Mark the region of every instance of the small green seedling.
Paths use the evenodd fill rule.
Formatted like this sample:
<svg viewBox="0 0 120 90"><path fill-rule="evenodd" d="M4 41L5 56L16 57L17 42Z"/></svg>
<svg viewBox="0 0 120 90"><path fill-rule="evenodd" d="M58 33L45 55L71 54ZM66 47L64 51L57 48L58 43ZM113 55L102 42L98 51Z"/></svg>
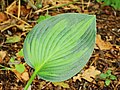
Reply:
<svg viewBox="0 0 120 90"><path fill-rule="evenodd" d="M114 9L119 10L120 10L120 0L95 0L98 2L104 2L103 5L104 6L112 6Z"/></svg>
<svg viewBox="0 0 120 90"><path fill-rule="evenodd" d="M0 68L1 66L0 70L12 70L10 71L15 70L16 70L20 73L23 73L25 69L25 68L24 64L21 64L15 60L15 57L11 57L10 60L9 65L10 63L10 68L8 67L4 67L6 66L0 65ZM19 56L23 56L23 49L21 49L18 53Z"/></svg>
<svg viewBox="0 0 120 90"><path fill-rule="evenodd" d="M27 64L34 68L35 70L25 87L24 90L28 90L29 85L31 84L37 74L41 79L42 79L53 82L59 82L64 81L70 78L75 75L85 66L89 59L94 49L96 33L96 19L95 15L91 15L75 13L65 13L67 14L62 14L50 17L44 20L40 21L37 22L39 22L29 33L26 38L24 42L23 48L24 58ZM43 19L45 18L44 16Z"/></svg>
<svg viewBox="0 0 120 90"><path fill-rule="evenodd" d="M38 18L37 23L39 23L44 20L52 16L49 15L47 14L44 16L42 15Z"/></svg>
<svg viewBox="0 0 120 90"><path fill-rule="evenodd" d="M109 86L112 80L117 80L117 78L114 74L113 76L111 72L113 72L111 70L107 70L107 72L105 73L101 73L100 75L100 79L105 80L105 85L108 86Z"/></svg>

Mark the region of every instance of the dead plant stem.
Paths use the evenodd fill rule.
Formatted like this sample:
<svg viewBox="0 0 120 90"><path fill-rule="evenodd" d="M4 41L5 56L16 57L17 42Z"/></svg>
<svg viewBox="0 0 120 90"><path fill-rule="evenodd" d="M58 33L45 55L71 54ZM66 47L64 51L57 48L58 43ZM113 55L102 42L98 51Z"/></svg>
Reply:
<svg viewBox="0 0 120 90"><path fill-rule="evenodd" d="M5 13L18 20L19 20L27 25L32 27L32 26L23 20L17 17L6 11L5 12Z"/></svg>
<svg viewBox="0 0 120 90"><path fill-rule="evenodd" d="M18 18L20 18L20 7L21 3L20 0L19 0L18 5Z"/></svg>

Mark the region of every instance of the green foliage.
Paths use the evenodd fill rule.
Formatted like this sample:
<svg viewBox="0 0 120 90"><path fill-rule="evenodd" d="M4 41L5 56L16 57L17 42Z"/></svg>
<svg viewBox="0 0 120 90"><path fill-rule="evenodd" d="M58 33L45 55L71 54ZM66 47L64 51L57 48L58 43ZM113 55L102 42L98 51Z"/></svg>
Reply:
<svg viewBox="0 0 120 90"><path fill-rule="evenodd" d="M103 5L104 6L112 6L114 9L119 10L120 10L120 0L95 0L98 2L104 2Z"/></svg>
<svg viewBox="0 0 120 90"><path fill-rule="evenodd" d="M101 80L102 79L106 79L108 75L105 73L106 74L102 73L100 75Z"/></svg>
<svg viewBox="0 0 120 90"><path fill-rule="evenodd" d="M25 66L22 64L17 64L16 63L15 68L19 73L23 73L25 69Z"/></svg>
<svg viewBox="0 0 120 90"><path fill-rule="evenodd" d="M106 74L109 76L111 76L111 72L113 72L111 70L107 70Z"/></svg>
<svg viewBox="0 0 120 90"><path fill-rule="evenodd" d="M116 76L112 75L110 75L110 79L112 80L116 80L117 79Z"/></svg>
<svg viewBox="0 0 120 90"><path fill-rule="evenodd" d="M22 64L15 63L15 58L13 57L11 57L10 62L13 63L14 67L15 65L14 69L12 65L11 67L11 70L15 69L16 70L20 73L23 73L25 69L25 66ZM21 52L21 51L20 50L20 52Z"/></svg>
<svg viewBox="0 0 120 90"><path fill-rule="evenodd" d="M46 16L41 15L37 21L38 23L52 16L49 15L44 15Z"/></svg>
<svg viewBox="0 0 120 90"><path fill-rule="evenodd" d="M105 85L108 86L110 85L111 81L110 79L106 79L105 81Z"/></svg>
<svg viewBox="0 0 120 90"><path fill-rule="evenodd" d="M33 74L27 84L25 88L25 90L27 90L28 86L29 86L36 75L37 75L42 79L49 81L56 82L58 82L66 80L70 78L79 72L85 65L89 59L93 51L95 42L96 32L96 18L94 15L90 15L73 13L68 13L66 14L62 14L48 18L42 21L35 26L30 32L27 36L24 42L23 49L24 56L25 60L31 67L35 69L34 73Z"/></svg>
<svg viewBox="0 0 120 90"><path fill-rule="evenodd" d="M23 73L25 69L25 66L22 64L15 64L15 68L11 67L11 68L3 66L4 65L0 65L0 70L12 70L10 71L15 70L16 70L20 73Z"/></svg>
<svg viewBox="0 0 120 90"><path fill-rule="evenodd" d="M10 71L15 70L16 70L20 73L23 73L25 69L25 66L22 64L16 63L15 57L11 57L10 60L9 64L10 63L11 63L10 68L8 67L6 67L2 65L0 65L0 70L12 70ZM20 52L21 52L21 51L20 50Z"/></svg>
<svg viewBox="0 0 120 90"><path fill-rule="evenodd" d="M36 0L36 4L37 8L42 8L42 0Z"/></svg>
<svg viewBox="0 0 120 90"><path fill-rule="evenodd" d="M13 35L15 36L9 37L6 38L8 39L4 42L7 43L15 43L20 41L21 39L21 37L19 36Z"/></svg>
<svg viewBox="0 0 120 90"><path fill-rule="evenodd" d="M23 47L17 54L17 56L21 57L25 56L23 54Z"/></svg>
<svg viewBox="0 0 120 90"><path fill-rule="evenodd" d="M117 77L113 75L112 75L111 71L112 72L111 70L107 70L107 72L105 73L101 73L100 75L100 79L106 80L105 81L105 85L108 86L109 86L112 80L117 80Z"/></svg>
<svg viewBox="0 0 120 90"><path fill-rule="evenodd" d="M10 59L10 63L11 61L12 63L15 61L14 57L11 57Z"/></svg>

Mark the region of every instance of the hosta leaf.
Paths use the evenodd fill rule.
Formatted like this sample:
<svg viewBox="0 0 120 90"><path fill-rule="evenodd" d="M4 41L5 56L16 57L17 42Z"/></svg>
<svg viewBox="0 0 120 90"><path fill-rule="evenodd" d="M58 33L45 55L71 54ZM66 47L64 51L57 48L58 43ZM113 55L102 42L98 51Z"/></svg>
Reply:
<svg viewBox="0 0 120 90"><path fill-rule="evenodd" d="M39 77L45 80L51 81L54 82L62 81L66 80L70 78L79 72L85 65L89 59L93 51L95 42L96 28L96 20L95 16L91 15L81 14L73 13L69 13L67 14L62 14L48 18L48 19L42 21L34 27L32 31L28 34L25 40L23 49L25 60L30 66L34 68Z"/></svg>

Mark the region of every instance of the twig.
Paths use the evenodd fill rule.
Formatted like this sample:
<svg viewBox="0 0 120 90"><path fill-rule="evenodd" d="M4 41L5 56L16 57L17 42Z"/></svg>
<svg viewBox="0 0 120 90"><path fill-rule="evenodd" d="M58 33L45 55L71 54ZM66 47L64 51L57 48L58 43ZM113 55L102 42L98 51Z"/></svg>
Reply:
<svg viewBox="0 0 120 90"><path fill-rule="evenodd" d="M6 9L8 12L11 7L12 9L12 6L17 2L15 1L6 8Z"/></svg>
<svg viewBox="0 0 120 90"><path fill-rule="evenodd" d="M84 12L84 0L82 0L82 9Z"/></svg>
<svg viewBox="0 0 120 90"><path fill-rule="evenodd" d="M2 67L0 70L14 70L11 68L9 68L2 65L0 65L0 67Z"/></svg>
<svg viewBox="0 0 120 90"><path fill-rule="evenodd" d="M108 30L116 36L120 38L119 34L113 31L110 30Z"/></svg>
<svg viewBox="0 0 120 90"><path fill-rule="evenodd" d="M12 21L9 19L8 20L1 23L0 22L0 26L3 25L7 24Z"/></svg>
<svg viewBox="0 0 120 90"><path fill-rule="evenodd" d="M1 0L1 7L4 12L5 9L5 0Z"/></svg>
<svg viewBox="0 0 120 90"><path fill-rule="evenodd" d="M6 11L5 12L5 13L18 20L19 20L29 26L32 27L32 26L23 20L13 15Z"/></svg>
<svg viewBox="0 0 120 90"><path fill-rule="evenodd" d="M16 25L14 24L12 25L10 25L0 31L2 32Z"/></svg>
<svg viewBox="0 0 120 90"><path fill-rule="evenodd" d="M20 4L21 6L20 0L19 0L18 5L18 18L20 18Z"/></svg>
<svg viewBox="0 0 120 90"><path fill-rule="evenodd" d="M90 0L89 0L87 5L87 9L90 5Z"/></svg>
<svg viewBox="0 0 120 90"><path fill-rule="evenodd" d="M27 0L27 1L31 7L35 10L37 10L37 7L29 0Z"/></svg>

